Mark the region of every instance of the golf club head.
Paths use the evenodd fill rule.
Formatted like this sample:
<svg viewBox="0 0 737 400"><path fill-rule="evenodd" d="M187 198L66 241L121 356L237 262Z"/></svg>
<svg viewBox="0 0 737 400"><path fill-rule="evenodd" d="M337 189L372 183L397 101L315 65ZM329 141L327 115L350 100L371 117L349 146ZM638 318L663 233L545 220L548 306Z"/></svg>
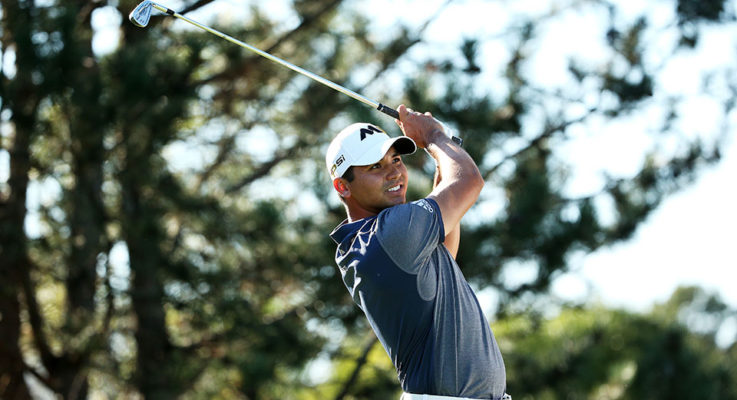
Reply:
<svg viewBox="0 0 737 400"><path fill-rule="evenodd" d="M153 7L151 0L145 0L138 5L129 15L129 20L135 25L139 27L146 27L149 22Z"/></svg>

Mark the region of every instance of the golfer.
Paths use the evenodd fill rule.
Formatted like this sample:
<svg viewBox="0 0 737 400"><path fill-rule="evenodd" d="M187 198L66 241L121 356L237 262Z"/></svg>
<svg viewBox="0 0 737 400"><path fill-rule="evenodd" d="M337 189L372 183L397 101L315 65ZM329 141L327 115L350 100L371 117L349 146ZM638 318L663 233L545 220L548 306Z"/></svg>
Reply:
<svg viewBox="0 0 737 400"><path fill-rule="evenodd" d="M338 134L327 149L326 162L335 190L346 207L347 217L330 235L337 244L336 260L349 293L364 313L395 367L403 390L402 400L425 399L507 399L505 367L496 341L475 295L462 274L455 260L460 238L460 220L478 198L484 182L477 167L468 154L445 134L442 126L428 113L422 114L408 109L403 105L398 108L400 119L396 121L405 136L391 138L378 127L365 123L352 124ZM436 173L433 191L423 199L406 204L408 173L401 156L414 153L417 147L425 149L436 162Z"/></svg>

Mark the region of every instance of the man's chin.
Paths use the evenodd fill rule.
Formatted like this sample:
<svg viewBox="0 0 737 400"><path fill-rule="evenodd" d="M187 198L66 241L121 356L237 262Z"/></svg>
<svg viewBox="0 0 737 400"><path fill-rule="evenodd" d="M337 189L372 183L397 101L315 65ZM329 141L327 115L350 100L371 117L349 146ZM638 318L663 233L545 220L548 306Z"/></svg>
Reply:
<svg viewBox="0 0 737 400"><path fill-rule="evenodd" d="M406 197L404 196L400 197L402 198L399 197L395 199L393 199L389 202L387 203L390 204L386 207L392 207L398 205L405 204L406 202Z"/></svg>

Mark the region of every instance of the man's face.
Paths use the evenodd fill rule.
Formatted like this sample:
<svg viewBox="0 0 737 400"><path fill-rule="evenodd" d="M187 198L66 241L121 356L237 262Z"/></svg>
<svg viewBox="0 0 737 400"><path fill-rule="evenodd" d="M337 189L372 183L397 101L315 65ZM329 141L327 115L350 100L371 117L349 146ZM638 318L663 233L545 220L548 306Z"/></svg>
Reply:
<svg viewBox="0 0 737 400"><path fill-rule="evenodd" d="M359 208L355 211L364 211L369 215L375 215L386 208L405 203L408 178L407 169L403 163L401 155L392 147L379 162L366 166L353 166L354 179L351 183L346 181L346 185L350 191L349 206Z"/></svg>

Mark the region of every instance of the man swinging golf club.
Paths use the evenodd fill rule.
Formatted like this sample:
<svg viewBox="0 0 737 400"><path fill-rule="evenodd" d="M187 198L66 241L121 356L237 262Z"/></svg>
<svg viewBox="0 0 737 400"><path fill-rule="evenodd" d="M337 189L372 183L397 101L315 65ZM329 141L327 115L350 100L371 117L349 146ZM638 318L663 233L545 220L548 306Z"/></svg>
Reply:
<svg viewBox="0 0 737 400"><path fill-rule="evenodd" d="M331 236L338 244L336 259L349 292L362 310L394 364L404 392L401 400L478 399L511 399L505 392L506 380L504 364L496 342L475 296L455 262L460 236L460 220L476 200L483 185L478 169L471 158L452 140L446 136L441 125L430 115L413 112L402 106L397 110L363 96L313 73L193 20L151 0L144 0L130 14L128 19L138 27L147 27L153 9L184 21L312 79L395 118L406 136L390 139L380 128L367 124L354 124L345 129L333 140L326 154L326 162L335 188L347 208L348 220L335 229ZM407 173L401 155L414 153L417 146L426 149L437 165L434 189L425 199L405 204Z"/></svg>
<svg viewBox="0 0 737 400"><path fill-rule="evenodd" d="M326 162L335 189L345 206L348 218L330 234L338 246L335 257L347 289L364 313L395 367L403 390L402 400L477 399L507 399L505 367L496 341L474 293L463 276L455 260L460 238L460 220L478 197L484 182L474 161L461 147L445 134L442 125L430 115L414 112L402 105L398 109L400 119L396 121L405 135L393 139L377 127L364 123L352 124L338 134L327 149ZM434 188L426 198L409 203L405 202L408 174L401 156L414 153L417 147L425 149L437 163Z"/></svg>

